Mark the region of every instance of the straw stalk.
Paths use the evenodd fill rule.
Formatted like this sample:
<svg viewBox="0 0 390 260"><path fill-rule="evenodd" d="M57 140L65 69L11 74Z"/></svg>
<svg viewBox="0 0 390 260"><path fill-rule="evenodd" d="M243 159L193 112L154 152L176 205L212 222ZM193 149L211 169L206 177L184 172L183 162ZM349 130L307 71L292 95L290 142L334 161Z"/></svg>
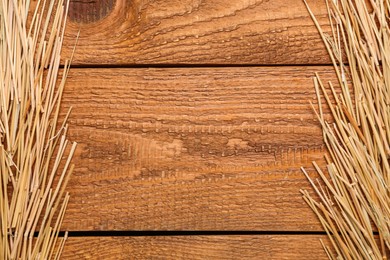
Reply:
<svg viewBox="0 0 390 260"><path fill-rule="evenodd" d="M304 173L312 185L317 195L315 199L308 191L301 191L305 200L318 217L330 240L331 247L323 246L330 259L386 259L390 248L390 169L389 165L390 149L390 38L389 20L390 0L333 0L327 2L330 25L330 33L326 34L305 2L324 42L334 66L338 82L322 82L318 74L313 78L318 100L318 108L313 107L323 130L323 138L328 151L325 157L327 165L326 170L313 163L320 179L315 180L303 169ZM326 120L323 112L325 106L329 107L333 120Z"/></svg>
<svg viewBox="0 0 390 260"><path fill-rule="evenodd" d="M0 170L0 259L40 259L59 258L66 237L58 240L59 232L69 198L65 188L73 168L71 160L76 147L76 143L70 144L66 137L68 127L66 122L69 112L64 119L59 118L62 94L69 69L69 61L64 62L64 69L60 72L60 56L64 35L68 5L68 0L46 1L46 0L34 2L34 9L29 0L1 0L0 8Z"/></svg>

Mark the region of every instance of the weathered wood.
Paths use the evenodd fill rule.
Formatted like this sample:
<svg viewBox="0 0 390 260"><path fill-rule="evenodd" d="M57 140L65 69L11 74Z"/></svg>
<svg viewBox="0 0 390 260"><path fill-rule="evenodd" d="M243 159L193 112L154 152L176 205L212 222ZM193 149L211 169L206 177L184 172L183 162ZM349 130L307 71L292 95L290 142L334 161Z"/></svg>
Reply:
<svg viewBox="0 0 390 260"><path fill-rule="evenodd" d="M63 228L70 230L321 230L314 215L301 198L299 189L310 187L298 167L310 167L312 160L321 160L324 151L321 132L308 100L316 101L312 80L314 71L321 71L324 80L332 78L333 70L329 67L283 67L277 68L250 67L246 68L120 69L72 69L64 96L64 110L73 105L73 112L70 121L70 138L80 143L75 157L76 169L69 186L72 195Z"/></svg>
<svg viewBox="0 0 390 260"><path fill-rule="evenodd" d="M64 57L69 57L75 41L75 37L80 29L80 36L73 64L95 65L114 64L234 64L322 64L329 63L329 59L319 35L304 5L302 0L251 0L207 0L160 0L156 1L142 0L101 0L95 1L73 0L70 7L68 28L66 36ZM328 24L324 1L307 0L322 25Z"/></svg>
<svg viewBox="0 0 390 260"><path fill-rule="evenodd" d="M70 238L66 245L61 259L203 259L273 259L277 260L284 259L327 259L321 244L320 238L328 245L326 236L315 235L251 235L249 236L173 236L151 237L80 237Z"/></svg>
<svg viewBox="0 0 390 260"><path fill-rule="evenodd" d="M70 0L69 9L69 13L68 13L70 20L75 22L82 23L89 23L96 22L104 18L111 12L114 7L116 1L114 0Z"/></svg>

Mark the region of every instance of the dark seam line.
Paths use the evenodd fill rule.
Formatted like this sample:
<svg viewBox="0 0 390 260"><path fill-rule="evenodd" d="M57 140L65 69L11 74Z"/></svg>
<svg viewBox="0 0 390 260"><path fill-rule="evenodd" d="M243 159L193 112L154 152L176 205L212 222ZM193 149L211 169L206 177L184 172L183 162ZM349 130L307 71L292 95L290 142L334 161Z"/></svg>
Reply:
<svg viewBox="0 0 390 260"><path fill-rule="evenodd" d="M331 64L103 64L85 65L75 64L71 65L71 69L103 69L105 68L110 69L131 68L135 69L162 68L172 69L189 68L234 68L257 67L313 67L334 66ZM59 67L63 69L63 64Z"/></svg>
<svg viewBox="0 0 390 260"><path fill-rule="evenodd" d="M147 237L170 236L227 236L232 235L239 236L262 235L266 236L275 235L288 235L292 236L303 235L326 235L326 231L71 231L67 233L71 237L136 237ZM62 237L65 235L65 231L61 231L58 236ZM36 232L35 236L39 235Z"/></svg>

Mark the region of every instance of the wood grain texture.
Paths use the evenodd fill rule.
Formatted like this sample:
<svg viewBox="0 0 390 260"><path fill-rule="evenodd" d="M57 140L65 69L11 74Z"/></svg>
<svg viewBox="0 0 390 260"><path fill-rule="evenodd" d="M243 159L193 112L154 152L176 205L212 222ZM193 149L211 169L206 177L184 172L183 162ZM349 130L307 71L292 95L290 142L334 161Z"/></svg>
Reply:
<svg viewBox="0 0 390 260"><path fill-rule="evenodd" d="M70 119L70 138L80 143L74 161L77 167L68 189L72 195L63 228L72 230L322 230L314 215L301 198L299 188L308 188L308 183L299 169L301 165L309 168L312 160L321 161L324 152L321 132L316 119L309 106L309 100L316 101L312 80L314 71L321 71L324 80L333 78L333 70L329 67L283 67L277 68L244 68L123 69L72 69L64 96L64 110L73 105L73 113Z"/></svg>
<svg viewBox="0 0 390 260"><path fill-rule="evenodd" d="M197 259L201 260L206 259L264 259L271 260L292 259L296 260L319 259L327 259L320 242L322 238L327 245L327 237L318 235L260 235L256 236L179 236L155 237L84 237L70 238L65 247L62 259L162 259Z"/></svg>
<svg viewBox="0 0 390 260"><path fill-rule="evenodd" d="M115 4L115 0L70 0L69 11L68 13L70 20L79 23L89 23L96 22L100 20L105 18L113 9Z"/></svg>
<svg viewBox="0 0 390 260"><path fill-rule="evenodd" d="M219 0L101 0L95 1L73 0L71 4L70 17L66 34L64 57L69 57L75 43L75 37L80 29L80 36L73 64L85 65L162 64L221 64L225 65L236 64L326 64L330 62L324 46L302 0L233 0L229 1ZM319 20L326 27L328 23L324 1L307 0Z"/></svg>

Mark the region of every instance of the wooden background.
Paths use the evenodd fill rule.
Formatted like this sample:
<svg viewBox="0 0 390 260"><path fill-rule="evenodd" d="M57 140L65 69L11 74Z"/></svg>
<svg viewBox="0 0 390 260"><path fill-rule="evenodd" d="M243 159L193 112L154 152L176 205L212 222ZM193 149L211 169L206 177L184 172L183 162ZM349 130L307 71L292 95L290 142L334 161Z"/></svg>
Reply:
<svg viewBox="0 0 390 260"><path fill-rule="evenodd" d="M68 25L63 56L69 57L79 29L80 37L64 97L63 111L72 106L69 139L80 143L74 159L76 169L69 185L71 199L62 229L70 231L70 238L64 250L64 259L326 259L319 240L327 238L316 218L301 197L299 190L311 188L299 168L304 165L314 177L311 161L315 160L322 164L324 149L321 131L308 102L316 102L312 78L315 71L327 80L335 79L325 48L302 0L71 0ZM322 0L307 0L320 22L327 29L326 5Z"/></svg>

